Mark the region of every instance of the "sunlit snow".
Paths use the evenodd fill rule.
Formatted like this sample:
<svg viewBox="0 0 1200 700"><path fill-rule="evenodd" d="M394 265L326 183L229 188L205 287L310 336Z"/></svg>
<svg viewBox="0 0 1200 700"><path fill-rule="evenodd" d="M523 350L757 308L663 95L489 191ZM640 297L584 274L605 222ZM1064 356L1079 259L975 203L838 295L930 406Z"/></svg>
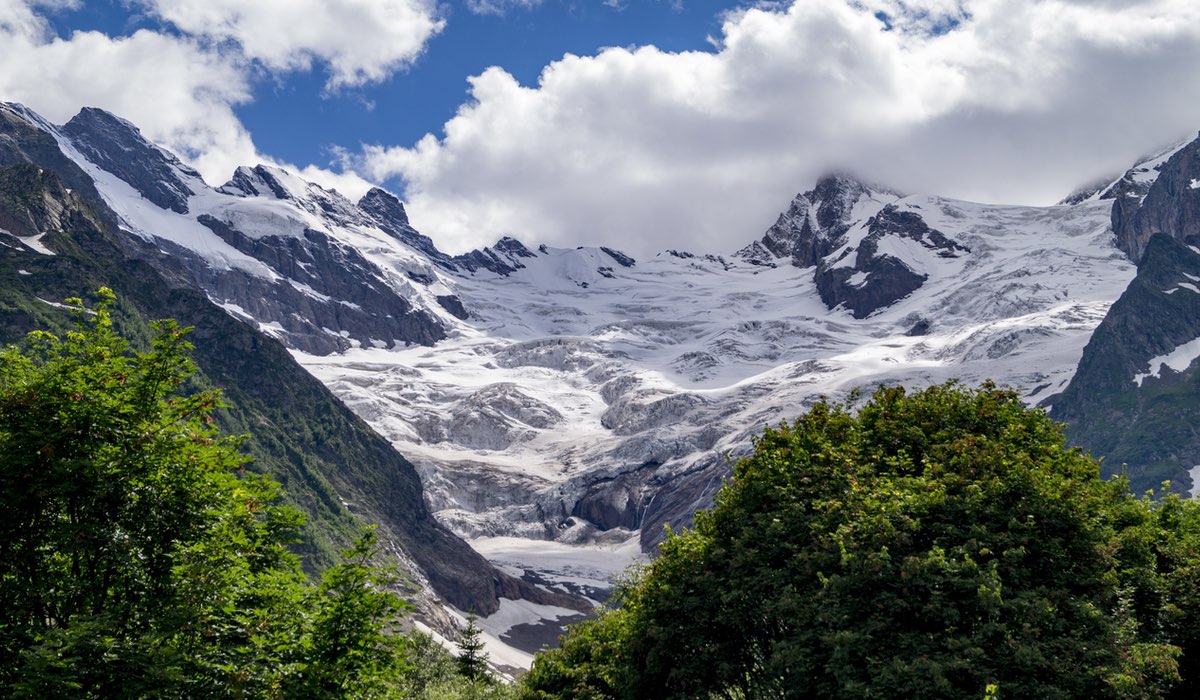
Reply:
<svg viewBox="0 0 1200 700"><path fill-rule="evenodd" d="M1200 357L1200 337L1177 347L1169 353L1152 358L1149 362L1150 372L1134 374L1133 382L1140 387L1145 379L1150 377L1159 378L1164 366L1176 372L1181 372L1189 367L1193 361Z"/></svg>

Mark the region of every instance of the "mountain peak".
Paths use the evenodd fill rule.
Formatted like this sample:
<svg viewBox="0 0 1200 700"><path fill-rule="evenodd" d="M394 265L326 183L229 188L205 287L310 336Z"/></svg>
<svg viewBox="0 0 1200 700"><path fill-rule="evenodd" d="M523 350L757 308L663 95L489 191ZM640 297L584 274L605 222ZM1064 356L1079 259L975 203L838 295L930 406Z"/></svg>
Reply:
<svg viewBox="0 0 1200 700"><path fill-rule="evenodd" d="M133 124L99 108L85 107L61 128L61 132L88 161L126 182L147 200L164 209L169 209L181 214L188 212L188 198L195 193L186 182L190 179L201 180L199 173L183 163L176 157L147 140Z"/></svg>
<svg viewBox="0 0 1200 700"><path fill-rule="evenodd" d="M819 178L811 190L796 195L786 211L782 212L773 226L769 228L761 239L738 251L736 255L752 264L774 266L777 260L791 258L791 263L799 267L810 267L836 248L848 229L854 208L864 198L889 201L899 199L904 195L889 188L869 183L843 171L834 171Z"/></svg>
<svg viewBox="0 0 1200 700"><path fill-rule="evenodd" d="M1114 203L1111 219L1118 246L1136 263L1140 259L1149 240L1157 233L1166 233L1181 240L1189 236L1200 235L1200 137L1190 142L1183 144L1141 161L1110 189Z"/></svg>
<svg viewBox="0 0 1200 700"><path fill-rule="evenodd" d="M285 180L290 178L288 173L282 169L262 164L252 167L240 166L236 169L232 178L218 189L222 193L245 197L268 196L283 200L294 199L293 194L285 184Z"/></svg>
<svg viewBox="0 0 1200 700"><path fill-rule="evenodd" d="M399 227L411 227L404 205L395 195L379 187L373 187L358 201L357 206L375 217Z"/></svg>

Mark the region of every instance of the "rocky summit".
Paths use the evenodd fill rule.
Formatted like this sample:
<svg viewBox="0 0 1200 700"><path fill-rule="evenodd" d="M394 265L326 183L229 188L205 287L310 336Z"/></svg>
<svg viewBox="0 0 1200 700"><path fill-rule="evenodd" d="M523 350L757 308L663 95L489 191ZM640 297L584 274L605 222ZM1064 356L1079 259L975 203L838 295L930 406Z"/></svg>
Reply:
<svg viewBox="0 0 1200 700"><path fill-rule="evenodd" d="M1125 463L1136 488L1166 478L1186 492L1198 453L1185 407L1198 405L1192 376L1200 319L1200 140L1144 158L1121 176L1080 190L1055 206L997 206L894 191L844 173L822 178L787 204L774 225L736 251L671 251L636 259L612 247L529 247L514 237L463 255L447 255L415 227L399 198L377 187L356 202L272 165L244 166L217 189L120 118L93 109L58 127L17 105L0 108L0 165L10 165L0 242L13 258L8 285L36 300L31 285L63 251L64 211L86 211L112 259L127 261L242 330L234 356L258 346L277 348L274 362L298 362L315 381L305 395L361 429L364 448L339 453L322 430L300 447L321 451L324 507L426 534L396 548L447 603L482 613L485 632L510 647L504 663L527 665L532 652L604 593L625 564L654 552L666 526L683 527L712 497L763 427L793 418L818 399L885 382L921 386L956 378L969 384L989 379L1019 387L1023 398L1068 421L1073 441ZM293 407L284 388L274 386L252 396ZM259 376L226 376L251 388ZM297 414L272 414L270 420L285 423ZM284 486L308 489L298 475Z"/></svg>

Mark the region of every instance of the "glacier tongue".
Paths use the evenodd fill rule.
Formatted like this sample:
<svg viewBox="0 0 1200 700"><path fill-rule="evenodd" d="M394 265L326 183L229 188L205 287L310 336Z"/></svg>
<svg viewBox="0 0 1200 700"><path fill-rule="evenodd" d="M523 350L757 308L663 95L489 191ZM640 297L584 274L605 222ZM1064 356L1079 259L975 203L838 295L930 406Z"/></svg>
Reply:
<svg viewBox="0 0 1200 700"><path fill-rule="evenodd" d="M1020 386L1031 403L1051 398L1067 384L1091 331L1134 274L1133 266L1113 247L1108 202L1042 208L988 206L929 197L876 201L876 211L897 201L954 242L954 256L929 256L922 270L928 280L906 297L863 318L822 304L810 274L792 265L769 267L673 253L621 267L599 249L543 250L508 275L456 276L448 282L470 312L469 320L455 320L446 339L432 348L354 349L325 357L296 353L303 364L420 466L438 516L464 537L528 537L567 542L609 542L637 534L647 551L660 539L662 524L687 524L694 508L706 506L728 471L727 455L743 455L762 427L795 417L816 398L883 381L922 385L957 377L971 383L987 378Z"/></svg>
<svg viewBox="0 0 1200 700"><path fill-rule="evenodd" d="M850 388L892 381L917 387L956 378L972 384L988 378L1020 387L1029 403L1049 401L1067 385L1093 330L1134 275L1134 266L1114 247L1107 201L1043 208L989 206L930 197L909 197L898 201L960 247L946 257L917 252L926 281L909 295L863 318L822 303L811 271L788 264L773 267L673 251L624 268L598 249L543 249L508 274L449 275L445 281L471 314L448 325L448 337L434 347L358 348L324 356L293 352L304 365L420 468L429 503L440 520L501 566L513 566L515 542L538 542L519 548L520 569L533 580L570 584L559 562L566 552L620 569L660 542L665 525L686 526L696 509L706 507L729 473L729 459L746 454L763 427L796 417L820 395L843 396ZM549 618L537 633L535 609L517 624L515 607L489 629L497 644L535 643L561 623ZM881 197L874 209L855 213L859 225L895 201ZM592 581L591 593L601 600L604 585ZM504 636L518 625L524 634Z"/></svg>
<svg viewBox="0 0 1200 700"><path fill-rule="evenodd" d="M1091 333L1134 275L1134 267L1114 243L1112 198L1142 201L1167 154L1141 164L1111 188L1056 207L993 206L920 195L907 196L843 176L825 178L795 200L764 237L729 258L672 251L638 261L608 248L529 249L511 237L466 255L446 256L412 227L399 199L375 189L356 203L269 165L239 169L229 183L215 190L170 155L148 144L126 123L93 114L66 130L38 122L88 174L128 231L137 254L193 282L226 310L286 344L301 363L419 468L429 503L440 520L516 576L603 598L605 579L659 543L666 525L684 526L712 497L763 427L796 417L817 398L889 381L920 386L956 378L972 384L988 378L1020 387L1029 403L1048 403L1068 384ZM544 634L525 627L521 616L562 616L544 606L510 606L483 626L496 641L533 651ZM114 144L146 153L163 175L160 182L141 179Z"/></svg>

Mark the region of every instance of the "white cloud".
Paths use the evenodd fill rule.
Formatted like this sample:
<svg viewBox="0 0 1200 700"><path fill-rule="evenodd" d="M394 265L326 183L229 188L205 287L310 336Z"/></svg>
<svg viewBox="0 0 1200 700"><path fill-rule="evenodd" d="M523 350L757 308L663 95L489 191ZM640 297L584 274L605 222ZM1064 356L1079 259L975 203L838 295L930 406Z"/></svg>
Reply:
<svg viewBox="0 0 1200 700"><path fill-rule="evenodd" d="M251 99L245 68L186 39L143 30L126 37L112 38L97 32L78 32L65 39L52 36L42 19L27 6L7 2L0 11L0 41L6 49L0 54L0 98L25 104L59 124L69 119L83 106L97 106L132 120L148 137L188 157L207 177L227 177L239 160L256 155L251 139L232 110L231 106Z"/></svg>
<svg viewBox="0 0 1200 700"><path fill-rule="evenodd" d="M137 0L141 5L187 34L204 37L217 42L234 42L246 56L259 61L272 71L309 70L315 61L325 62L329 73L327 88L333 90L381 81L408 65L421 54L427 41L445 26L431 0L188 0Z"/></svg>
<svg viewBox="0 0 1200 700"><path fill-rule="evenodd" d="M542 0L466 0L467 8L475 14L487 15L504 16L511 10L529 10L540 4Z"/></svg>
<svg viewBox="0 0 1200 700"><path fill-rule="evenodd" d="M1108 1L1104 0L862 0L805 0L780 9L753 8L729 15L714 52L667 53L651 48L605 50L592 57L569 56L546 67L536 87L524 86L496 67L470 79L471 100L444 126L445 137L427 136L413 147L367 147L360 165L369 178L403 177L414 222L447 249L483 245L508 232L532 242L620 245L643 253L669 247L726 252L759 235L793 194L830 166L847 166L898 187L994 201L1049 203L1081 181L1128 164L1140 151L1200 128L1200 5L1191 0ZM876 13L886 13L893 28L887 31Z"/></svg>
<svg viewBox="0 0 1200 700"><path fill-rule="evenodd" d="M44 0L33 5L7 0L0 0L0 99L25 104L55 123L63 124L85 106L97 106L134 122L147 138L171 150L196 167L211 185L224 183L238 165L260 163L278 164L326 187L333 187L353 198L365 193L370 184L354 173L338 173L310 165L300 168L260 154L232 107L251 100L251 67L238 52L222 52L196 39L143 30L126 37L113 38L99 32L77 32L65 38L56 37L37 10L71 7L75 0Z"/></svg>

